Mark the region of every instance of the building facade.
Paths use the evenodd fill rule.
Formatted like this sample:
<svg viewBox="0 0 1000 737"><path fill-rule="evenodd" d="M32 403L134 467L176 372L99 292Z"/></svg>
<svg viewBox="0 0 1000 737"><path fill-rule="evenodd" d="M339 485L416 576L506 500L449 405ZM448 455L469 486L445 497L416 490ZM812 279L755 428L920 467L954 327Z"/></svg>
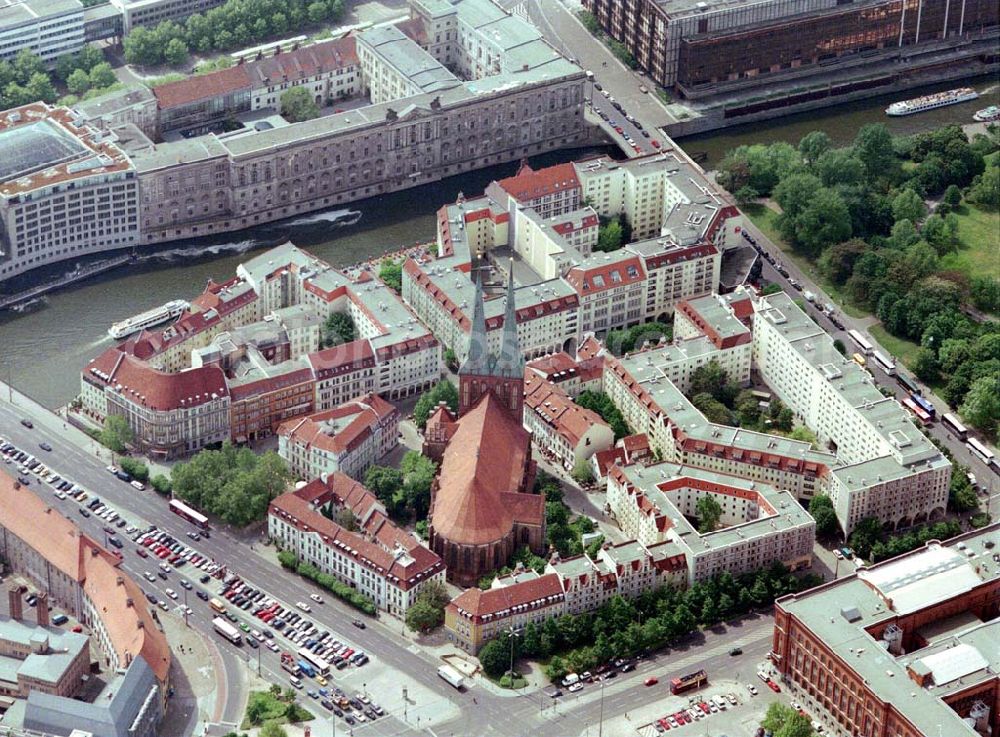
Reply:
<svg viewBox="0 0 1000 737"><path fill-rule="evenodd" d="M365 471L398 445L400 413L395 407L375 394L368 394L336 408L284 423L278 430L278 452L288 465L293 474L306 479L339 472L356 479L363 478Z"/></svg>
<svg viewBox="0 0 1000 737"><path fill-rule="evenodd" d="M804 707L838 731L870 737L923 737L936 734L980 736L995 733L998 726L997 704L1000 699L997 640L1000 635L1000 580L997 576L995 545L1000 528L997 524L943 542L930 540L926 546L876 565L860 567L856 572L808 591L779 598L775 604L775 625L770 657L785 687L791 688Z"/></svg>
<svg viewBox="0 0 1000 737"><path fill-rule="evenodd" d="M6 3L0 10L0 60L13 61L21 51L30 51L47 64L53 64L58 57L80 51L85 43L84 20L84 6L79 0L25 0L21 2Z"/></svg>
<svg viewBox="0 0 1000 737"><path fill-rule="evenodd" d="M0 113L0 158L7 162L0 172L0 281L44 265L103 251L132 247L139 242L139 193L136 172L131 160L115 142L115 138L83 123L79 115L64 107L55 107L39 102Z"/></svg>
<svg viewBox="0 0 1000 737"><path fill-rule="evenodd" d="M606 31L622 42L657 83L687 94L701 87L733 81L761 80L796 75L802 80L839 67L863 66L890 59L903 51L922 45L940 50L995 36L1000 19L996 6L988 3L956 3L951 0L934 0L913 5L896 0L872 0L847 4L833 0L743 0L714 4L657 0L585 0L584 4Z"/></svg>
<svg viewBox="0 0 1000 737"><path fill-rule="evenodd" d="M444 582L445 565L438 556L389 520L384 508L371 492L344 474L337 472L315 479L296 491L284 494L271 502L268 512L268 535L277 545L346 584L373 602L378 609L402 618L428 581ZM333 521L341 510L349 510L358 529L352 532Z"/></svg>

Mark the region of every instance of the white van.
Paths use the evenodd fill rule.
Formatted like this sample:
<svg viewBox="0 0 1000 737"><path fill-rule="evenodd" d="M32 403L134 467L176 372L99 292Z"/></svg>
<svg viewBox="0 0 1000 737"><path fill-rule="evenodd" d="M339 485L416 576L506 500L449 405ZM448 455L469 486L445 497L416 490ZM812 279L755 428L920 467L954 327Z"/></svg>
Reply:
<svg viewBox="0 0 1000 737"><path fill-rule="evenodd" d="M301 679L295 676L290 676L289 681L292 686L297 689L301 690L303 686Z"/></svg>
<svg viewBox="0 0 1000 737"><path fill-rule="evenodd" d="M137 480L132 480L130 483L132 487L140 491L144 491L145 487L143 483Z"/></svg>
<svg viewBox="0 0 1000 737"><path fill-rule="evenodd" d="M580 676L575 673L568 673L562 680L562 686L567 687L575 684L580 681Z"/></svg>
<svg viewBox="0 0 1000 737"><path fill-rule="evenodd" d="M711 699L716 705L720 711L725 711L728 707L728 703L724 696L720 695L716 695Z"/></svg>

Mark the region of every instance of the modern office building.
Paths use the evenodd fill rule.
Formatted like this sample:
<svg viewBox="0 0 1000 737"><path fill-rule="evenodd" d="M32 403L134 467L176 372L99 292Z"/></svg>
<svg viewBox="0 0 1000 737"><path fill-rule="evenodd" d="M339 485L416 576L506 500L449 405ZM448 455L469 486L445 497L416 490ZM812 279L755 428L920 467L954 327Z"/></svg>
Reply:
<svg viewBox="0 0 1000 737"><path fill-rule="evenodd" d="M123 30L126 34L138 26L154 27L166 20L177 21L182 23L187 17L196 13L201 13L212 8L223 4L224 0L111 0L112 4L121 13Z"/></svg>
<svg viewBox="0 0 1000 737"><path fill-rule="evenodd" d="M0 60L11 61L23 50L31 51L47 64L54 63L58 57L80 51L85 43L84 18L84 6L79 0L6 0L0 7Z"/></svg>
<svg viewBox="0 0 1000 737"><path fill-rule="evenodd" d="M997 37L1000 14L996 4L984 1L926 0L914 4L893 0L863 0L845 3L840 0L729 0L722 2L697 2L693 0L584 0L584 5L610 35L621 41L657 83L687 95L701 88L731 82L750 84L796 76L804 86L811 76L852 67L866 71L905 52L919 51L921 46L939 53Z"/></svg>
<svg viewBox="0 0 1000 737"><path fill-rule="evenodd" d="M867 737L981 737L996 733L999 723L997 704L1000 699L1000 552L1000 525L995 524L942 542L930 541L922 548L874 565L860 567L854 573L801 593L780 597L775 603L775 625L770 658L779 673L782 685L810 712L838 732Z"/></svg>
<svg viewBox="0 0 1000 737"><path fill-rule="evenodd" d="M0 113L0 281L41 266L98 252L131 247L139 242L139 201L136 171L130 159L117 145L115 136L86 124L80 114L63 107L55 107L39 102Z"/></svg>
<svg viewBox="0 0 1000 737"><path fill-rule="evenodd" d="M268 514L268 535L282 549L292 552L300 559L335 577L369 599L381 610L402 618L428 581L444 582L445 570L443 561L408 532L396 526L389 518L384 507L370 491L346 475L338 472L323 476L292 492L281 495L270 503ZM358 528L353 532L334 521L346 510Z"/></svg>

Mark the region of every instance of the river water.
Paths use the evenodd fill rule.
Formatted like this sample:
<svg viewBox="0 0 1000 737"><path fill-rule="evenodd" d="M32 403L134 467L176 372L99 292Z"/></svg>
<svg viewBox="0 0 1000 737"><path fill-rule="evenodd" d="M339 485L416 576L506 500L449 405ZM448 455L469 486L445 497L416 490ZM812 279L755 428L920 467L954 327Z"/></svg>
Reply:
<svg viewBox="0 0 1000 737"><path fill-rule="evenodd" d="M230 278L247 255L289 239L335 265L348 265L435 238L435 212L444 203L453 202L460 191L475 196L492 180L514 174L517 162L465 174L404 192L354 203L349 209L333 210L264 226L244 233L190 243L180 242L132 266L122 268L50 295L39 309L24 314L0 313L0 377L45 405L57 408L79 393L79 371L85 363L113 343L106 333L109 324L175 298L191 299L200 292L209 278L221 281ZM706 152L705 169L711 169L729 149L742 144L785 140L793 144L811 130L825 130L838 145L848 144L862 125L872 122L887 122L894 134L915 133L950 123L971 123L973 111L991 104L1000 104L1000 85L988 78L974 83L982 96L979 100L904 118L888 118L882 111L894 98L879 98L768 122L680 140L681 145L691 153ZM573 160L598 151L593 149L557 152L531 159L535 167Z"/></svg>

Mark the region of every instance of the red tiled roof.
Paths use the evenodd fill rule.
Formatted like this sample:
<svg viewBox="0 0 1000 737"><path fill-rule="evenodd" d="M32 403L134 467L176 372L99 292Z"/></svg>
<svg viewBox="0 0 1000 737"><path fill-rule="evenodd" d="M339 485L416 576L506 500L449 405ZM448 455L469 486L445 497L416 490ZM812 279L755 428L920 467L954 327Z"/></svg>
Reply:
<svg viewBox="0 0 1000 737"><path fill-rule="evenodd" d="M257 380L242 383L231 387L230 391L231 399L235 402L254 399L278 391L283 391L293 386L313 382L313 373L310 367L303 367L280 374L271 376L264 376Z"/></svg>
<svg viewBox="0 0 1000 737"><path fill-rule="evenodd" d="M448 608L458 611L461 616L476 620L509 612L517 607L539 608L564 602L564 594L559 576L555 573L549 573L539 577L509 585L484 591L476 587L468 589L449 603Z"/></svg>
<svg viewBox="0 0 1000 737"><path fill-rule="evenodd" d="M574 448L594 425L611 429L604 420L594 412L578 405L560 388L534 374L529 374L525 386L525 407L536 413L545 423L549 425Z"/></svg>
<svg viewBox="0 0 1000 737"><path fill-rule="evenodd" d="M170 109L229 94L245 88L248 92L252 83L246 65L237 65L232 67L170 83L152 88L159 110Z"/></svg>
<svg viewBox="0 0 1000 737"><path fill-rule="evenodd" d="M458 544L483 544L500 540L510 533L515 521L539 524L544 520L534 517L518 521L510 504L501 496L505 492L516 492L521 486L525 467L530 457L530 435L490 391L473 408L457 420L457 428L444 453L431 518L435 534Z"/></svg>
<svg viewBox="0 0 1000 737"><path fill-rule="evenodd" d="M309 354L307 358L317 374L317 379L321 379L365 366L374 366L374 354L368 340L361 339L329 348Z"/></svg>
<svg viewBox="0 0 1000 737"><path fill-rule="evenodd" d="M291 442L336 453L342 453L352 449L372 434L372 427L399 410L376 394L369 394L332 409L283 423L277 431L278 435L288 438ZM332 436L321 423L334 419L341 419L346 417L352 417L345 427Z"/></svg>
<svg viewBox="0 0 1000 737"><path fill-rule="evenodd" d="M627 436L621 439L620 444L629 454L644 450L648 450L650 446L649 440L646 434L642 433Z"/></svg>
<svg viewBox="0 0 1000 737"><path fill-rule="evenodd" d="M90 382L111 386L130 402L157 411L166 411L197 406L227 395L228 391L224 374L219 367L203 367L176 373L167 373L156 369L130 355L121 354L121 360L117 361L111 371L100 368L103 375L99 376L90 369L97 367L107 367L110 363L110 349L89 364L84 372Z"/></svg>
<svg viewBox="0 0 1000 737"><path fill-rule="evenodd" d="M565 278L572 285L579 295L588 295L635 283L645 279L645 271L638 255L625 259L595 264L589 268L575 267L568 272Z"/></svg>
<svg viewBox="0 0 1000 737"><path fill-rule="evenodd" d="M143 655L161 684L166 682L170 666L171 654L165 637L151 616L140 588L120 566L120 557L106 550L26 487L16 488L14 479L0 471L0 526L21 540L40 555L51 565L81 586L95 607L108 635L109 643L124 665L131 656Z"/></svg>
<svg viewBox="0 0 1000 737"><path fill-rule="evenodd" d="M544 168L536 171L526 164L522 165L517 174L513 177L498 180L497 184L512 197L516 200L521 201L533 200L563 190L580 188L580 183L577 177L575 168L572 163L566 163Z"/></svg>
<svg viewBox="0 0 1000 737"><path fill-rule="evenodd" d="M617 447L597 452L595 457L598 468L598 472L601 477L606 476L610 468L618 463L625 464L625 452L623 448Z"/></svg>
<svg viewBox="0 0 1000 737"><path fill-rule="evenodd" d="M601 354L604 350L604 346L592 335L588 335L580 345L577 352L577 359L580 361L595 358Z"/></svg>
<svg viewBox="0 0 1000 737"><path fill-rule="evenodd" d="M316 43L259 60L246 63L247 71L254 87L267 86L289 81L295 81L351 66L357 66L356 40L354 36L347 36L342 38Z"/></svg>

